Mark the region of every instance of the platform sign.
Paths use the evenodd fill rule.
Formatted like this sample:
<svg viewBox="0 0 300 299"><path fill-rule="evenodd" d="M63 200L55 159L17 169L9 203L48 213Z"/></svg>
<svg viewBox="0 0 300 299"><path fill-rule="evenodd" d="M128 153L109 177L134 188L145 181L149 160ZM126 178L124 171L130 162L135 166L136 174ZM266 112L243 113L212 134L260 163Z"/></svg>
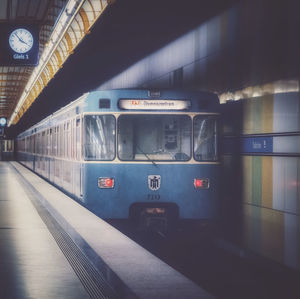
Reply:
<svg viewBox="0 0 300 299"><path fill-rule="evenodd" d="M0 66L33 66L38 64L39 52L39 30L38 25L34 24L8 23L0 23Z"/></svg>
<svg viewBox="0 0 300 299"><path fill-rule="evenodd" d="M273 151L273 137L268 137L270 136L266 137L246 137L242 138L242 152L251 153L272 153Z"/></svg>

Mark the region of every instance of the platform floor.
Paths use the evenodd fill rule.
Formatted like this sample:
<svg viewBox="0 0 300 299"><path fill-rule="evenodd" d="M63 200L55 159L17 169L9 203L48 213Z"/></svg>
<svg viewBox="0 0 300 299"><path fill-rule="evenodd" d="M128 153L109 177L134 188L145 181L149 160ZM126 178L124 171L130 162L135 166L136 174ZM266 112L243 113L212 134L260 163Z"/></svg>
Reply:
<svg viewBox="0 0 300 299"><path fill-rule="evenodd" d="M56 298L70 299L79 298L91 298L88 294L60 249L36 210L33 205L29 197L23 189L21 180L13 167L8 162L0 162L0 299L28 298Z"/></svg>
<svg viewBox="0 0 300 299"><path fill-rule="evenodd" d="M80 205L50 184L17 162L0 162L0 299L50 299L87 298L132 299L136 298L147 299L158 298L162 299L201 298L213 298L213 296L130 239L101 219Z"/></svg>

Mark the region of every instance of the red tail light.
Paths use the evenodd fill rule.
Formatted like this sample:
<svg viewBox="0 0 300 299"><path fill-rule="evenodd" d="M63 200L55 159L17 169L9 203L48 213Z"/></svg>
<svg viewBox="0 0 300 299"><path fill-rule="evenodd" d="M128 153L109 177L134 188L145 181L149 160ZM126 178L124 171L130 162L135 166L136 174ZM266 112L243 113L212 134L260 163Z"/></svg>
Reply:
<svg viewBox="0 0 300 299"><path fill-rule="evenodd" d="M194 187L197 189L208 189L209 187L209 179L203 179L195 178L194 181Z"/></svg>
<svg viewBox="0 0 300 299"><path fill-rule="evenodd" d="M105 178L101 177L103 178L98 178L98 187L101 188L114 188L114 179L112 178Z"/></svg>

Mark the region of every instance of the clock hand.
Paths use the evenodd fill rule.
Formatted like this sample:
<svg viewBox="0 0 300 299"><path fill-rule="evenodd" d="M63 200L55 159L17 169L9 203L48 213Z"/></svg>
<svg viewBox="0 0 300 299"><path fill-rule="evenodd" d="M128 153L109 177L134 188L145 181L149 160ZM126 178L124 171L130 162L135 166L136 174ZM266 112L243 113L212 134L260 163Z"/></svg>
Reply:
<svg viewBox="0 0 300 299"><path fill-rule="evenodd" d="M20 37L15 33L14 35L21 41Z"/></svg>
<svg viewBox="0 0 300 299"><path fill-rule="evenodd" d="M26 42L15 33L15 34L19 40L21 42L27 45L28 45Z"/></svg>

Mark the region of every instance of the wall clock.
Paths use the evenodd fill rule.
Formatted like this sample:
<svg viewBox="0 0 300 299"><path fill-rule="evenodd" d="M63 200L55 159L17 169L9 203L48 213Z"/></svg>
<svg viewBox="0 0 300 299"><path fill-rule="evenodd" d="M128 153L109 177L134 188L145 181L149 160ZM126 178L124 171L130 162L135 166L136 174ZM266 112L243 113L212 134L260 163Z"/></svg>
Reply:
<svg viewBox="0 0 300 299"><path fill-rule="evenodd" d="M0 126L5 126L7 122L7 119L4 117L0 117Z"/></svg>
<svg viewBox="0 0 300 299"><path fill-rule="evenodd" d="M10 34L9 39L9 44L11 48L11 49L20 54L28 52L32 47L33 45L33 37L31 33L31 32L26 29L22 28L17 28L19 29L16 29Z"/></svg>

